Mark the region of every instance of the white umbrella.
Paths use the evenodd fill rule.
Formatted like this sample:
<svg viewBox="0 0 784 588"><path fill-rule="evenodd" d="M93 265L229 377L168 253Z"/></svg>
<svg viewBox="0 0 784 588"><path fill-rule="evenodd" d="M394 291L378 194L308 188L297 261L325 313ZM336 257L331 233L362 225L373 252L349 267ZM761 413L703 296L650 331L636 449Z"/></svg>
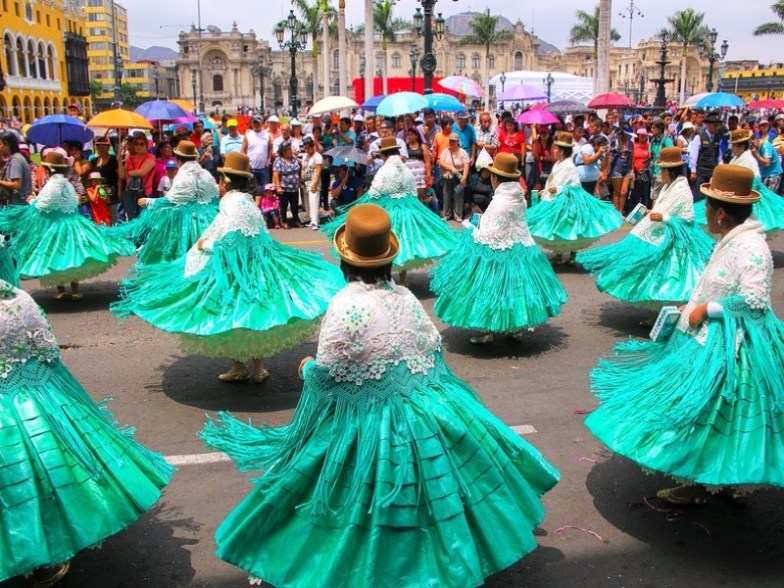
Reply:
<svg viewBox="0 0 784 588"><path fill-rule="evenodd" d="M345 109L350 109L357 108L358 104L352 99L342 96L330 96L318 101L313 105L308 114L311 115L317 115Z"/></svg>

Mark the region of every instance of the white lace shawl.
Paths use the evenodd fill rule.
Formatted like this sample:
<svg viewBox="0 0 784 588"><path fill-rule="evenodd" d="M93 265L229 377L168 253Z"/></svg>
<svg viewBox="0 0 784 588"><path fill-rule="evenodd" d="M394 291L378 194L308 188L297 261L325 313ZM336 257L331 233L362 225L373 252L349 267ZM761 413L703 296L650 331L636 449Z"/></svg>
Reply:
<svg viewBox="0 0 784 588"><path fill-rule="evenodd" d="M768 310L771 304L771 287L773 271L773 262L771 252L766 242L761 223L750 218L732 230L719 241L680 318L679 329L689 332L688 318L694 308L703 303L718 302L729 296L741 296L748 307L755 310ZM704 342L707 332L707 325L705 321L694 333L699 341Z"/></svg>
<svg viewBox="0 0 784 588"><path fill-rule="evenodd" d="M744 167L753 171L755 177L759 178L761 175L758 161L754 156L751 151L747 149L738 156L736 156L731 159L730 164Z"/></svg>
<svg viewBox="0 0 784 588"><path fill-rule="evenodd" d="M360 385L367 380L379 380L390 366L405 361L408 370L412 373L425 373L434 366L436 353L441 350L441 337L420 303L408 289L389 283L371 285L352 281L333 298L322 322L316 360L317 365L327 368L331 376L337 381L345 381Z"/></svg>
<svg viewBox="0 0 784 588"><path fill-rule="evenodd" d="M569 185L580 185L580 179L571 156L555 163L543 189L539 192L539 196L542 201L551 201L559 194L564 186ZM549 194L549 187L556 187L556 194Z"/></svg>
<svg viewBox="0 0 784 588"><path fill-rule="evenodd" d="M43 312L29 295L22 290L14 287L7 282L0 280L0 379L6 379L15 364L24 363L32 358L45 362L50 362L59 358L59 347Z"/></svg>
<svg viewBox="0 0 784 588"><path fill-rule="evenodd" d="M685 176L679 176L670 184L664 187L655 201L651 212L657 212L663 215L665 224L668 216L676 216L690 222L694 220L693 194ZM664 228L661 222L652 221L647 214L642 220L633 227L630 233L641 239L654 245L661 243L664 235Z"/></svg>
<svg viewBox="0 0 784 588"><path fill-rule="evenodd" d="M238 231L247 237L254 237L262 231L266 231L260 209L256 205L251 195L238 191L230 191L220 201L218 215L199 238L204 239L203 250L198 249L197 244L193 245L186 255L185 273L183 277L189 277L204 268L211 254L212 245L230 232Z"/></svg>
<svg viewBox="0 0 784 588"><path fill-rule="evenodd" d="M34 206L42 212L60 212L68 214L76 213L78 211L79 199L73 186L65 175L61 174L53 174L40 191L34 202Z"/></svg>
<svg viewBox="0 0 784 588"><path fill-rule="evenodd" d="M193 202L203 204L208 204L219 197L219 188L212 175L196 161L188 161L181 166L173 180L171 188L165 197L157 200L167 201L174 205L187 204ZM154 205L159 202L152 198L148 203Z"/></svg>
<svg viewBox="0 0 784 588"><path fill-rule="evenodd" d="M526 204L524 192L518 182L504 182L495 190L492 201L483 215L478 228L472 231L475 243L483 244L493 249L510 249L515 243L519 243L526 247L534 245L526 220Z"/></svg>
<svg viewBox="0 0 784 588"><path fill-rule="evenodd" d="M398 155L390 156L376 174L367 195L372 198L378 198L381 196L387 196L393 198L417 197L416 179L409 168Z"/></svg>

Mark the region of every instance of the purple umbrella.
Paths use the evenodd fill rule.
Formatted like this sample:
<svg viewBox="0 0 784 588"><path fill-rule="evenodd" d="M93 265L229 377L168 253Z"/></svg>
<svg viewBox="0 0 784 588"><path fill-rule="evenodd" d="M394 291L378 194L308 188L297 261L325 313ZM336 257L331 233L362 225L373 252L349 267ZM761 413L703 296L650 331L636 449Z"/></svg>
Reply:
<svg viewBox="0 0 784 588"><path fill-rule="evenodd" d="M553 124L561 122L559 118L554 114L545 110L539 110L541 109L533 110L530 109L518 115L515 119L518 122L525 124Z"/></svg>
<svg viewBox="0 0 784 588"><path fill-rule="evenodd" d="M509 87L503 92L498 95L496 99L500 102L513 101L527 101L543 99L547 97L546 92L533 86L522 84Z"/></svg>

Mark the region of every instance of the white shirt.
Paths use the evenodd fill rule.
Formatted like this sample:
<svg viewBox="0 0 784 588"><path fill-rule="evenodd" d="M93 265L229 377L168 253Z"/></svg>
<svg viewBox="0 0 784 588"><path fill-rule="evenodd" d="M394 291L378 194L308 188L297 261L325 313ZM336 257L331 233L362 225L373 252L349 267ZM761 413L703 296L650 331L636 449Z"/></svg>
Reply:
<svg viewBox="0 0 784 588"><path fill-rule="evenodd" d="M317 166L323 165L323 160L322 155L315 151L312 156L305 155L303 161L303 178L305 182L305 186L308 192L313 184L313 175ZM321 183L320 174L316 181L316 189L313 191L319 191Z"/></svg>
<svg viewBox="0 0 784 588"><path fill-rule="evenodd" d="M269 163L270 155L269 151L271 138L268 132L264 130L257 132L251 129L246 132L245 138L247 143L247 153L250 163L252 169L260 169L268 167Z"/></svg>

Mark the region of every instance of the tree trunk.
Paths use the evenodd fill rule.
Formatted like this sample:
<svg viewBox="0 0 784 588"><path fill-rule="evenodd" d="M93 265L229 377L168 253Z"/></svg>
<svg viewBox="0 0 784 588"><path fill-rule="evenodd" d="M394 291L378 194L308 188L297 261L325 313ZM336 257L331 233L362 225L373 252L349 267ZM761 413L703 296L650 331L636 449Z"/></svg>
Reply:
<svg viewBox="0 0 784 588"><path fill-rule="evenodd" d="M375 68L374 66L373 43L374 32L373 19L373 0L365 0L364 46L365 62L365 94L364 99L367 100L373 96L373 80Z"/></svg>
<svg viewBox="0 0 784 588"><path fill-rule="evenodd" d="M323 46L322 50L323 62L324 89L323 93L323 97L331 96L330 83L330 58L329 35L329 16L326 10L322 10L322 40Z"/></svg>
<svg viewBox="0 0 784 588"><path fill-rule="evenodd" d="M687 65L687 47L685 44L682 50L681 70L680 91L680 104L683 104L686 98L686 87Z"/></svg>
<svg viewBox="0 0 784 588"><path fill-rule="evenodd" d="M313 95L312 97L315 102L319 93L319 71L318 62L319 52L317 40L313 39L313 50L311 54L312 58L313 89ZM299 95L303 97L306 86L306 80L299 80ZM304 64L303 66L303 76L304 74Z"/></svg>
<svg viewBox="0 0 784 588"><path fill-rule="evenodd" d="M484 106L484 110L489 113L489 105L490 95L489 89L490 85L489 74L489 45L486 46L484 81L485 79L484 87L485 93Z"/></svg>
<svg viewBox="0 0 784 588"><path fill-rule="evenodd" d="M596 67L597 72L596 79L596 90L599 94L608 92L610 84L610 61L609 57L611 37L611 16L612 4L611 0L600 0L599 7L598 53Z"/></svg>
<svg viewBox="0 0 784 588"><path fill-rule="evenodd" d="M386 96L388 93L388 75L387 77L388 67L387 61L388 57L387 46L386 40L382 40L383 64L383 69L382 73L383 77L382 92Z"/></svg>
<svg viewBox="0 0 784 588"><path fill-rule="evenodd" d="M348 81L348 65L347 46L345 16L345 0L339 0L338 19L338 38L339 68L340 95L349 96Z"/></svg>

